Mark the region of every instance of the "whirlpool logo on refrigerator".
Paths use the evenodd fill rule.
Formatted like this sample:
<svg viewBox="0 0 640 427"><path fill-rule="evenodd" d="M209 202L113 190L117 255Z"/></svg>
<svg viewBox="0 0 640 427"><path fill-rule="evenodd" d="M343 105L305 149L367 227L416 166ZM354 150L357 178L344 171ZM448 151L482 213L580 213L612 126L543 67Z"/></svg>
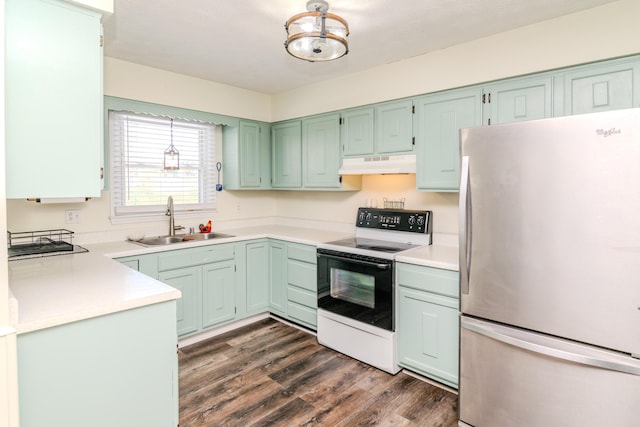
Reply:
<svg viewBox="0 0 640 427"><path fill-rule="evenodd" d="M604 129L598 129L596 130L596 134L605 138L613 135L620 134L622 133L621 129L611 128L606 130Z"/></svg>

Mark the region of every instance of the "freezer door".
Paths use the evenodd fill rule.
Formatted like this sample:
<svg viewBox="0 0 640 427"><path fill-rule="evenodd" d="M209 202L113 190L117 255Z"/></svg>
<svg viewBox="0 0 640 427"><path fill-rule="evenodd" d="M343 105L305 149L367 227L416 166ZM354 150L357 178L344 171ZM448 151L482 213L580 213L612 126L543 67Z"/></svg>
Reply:
<svg viewBox="0 0 640 427"><path fill-rule="evenodd" d="M630 353L640 354L640 108L620 111L558 118L462 130L461 139L463 160L460 198L461 308L464 313Z"/></svg>
<svg viewBox="0 0 640 427"><path fill-rule="evenodd" d="M629 426L638 424L638 403L640 399L640 361L616 352L606 351L543 335L469 318L463 316L461 320L461 349L459 401L461 421L474 427L529 426Z"/></svg>

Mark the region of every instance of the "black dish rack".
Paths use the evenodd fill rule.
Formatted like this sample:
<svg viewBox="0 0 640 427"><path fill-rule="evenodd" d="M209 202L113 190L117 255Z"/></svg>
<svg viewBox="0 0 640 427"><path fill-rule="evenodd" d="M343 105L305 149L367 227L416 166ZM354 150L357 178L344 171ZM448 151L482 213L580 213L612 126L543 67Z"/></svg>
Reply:
<svg viewBox="0 0 640 427"><path fill-rule="evenodd" d="M73 237L74 232L64 229L54 229L52 230L22 232L13 232L7 231L8 253L9 258L27 255L47 254L57 252L74 252Z"/></svg>

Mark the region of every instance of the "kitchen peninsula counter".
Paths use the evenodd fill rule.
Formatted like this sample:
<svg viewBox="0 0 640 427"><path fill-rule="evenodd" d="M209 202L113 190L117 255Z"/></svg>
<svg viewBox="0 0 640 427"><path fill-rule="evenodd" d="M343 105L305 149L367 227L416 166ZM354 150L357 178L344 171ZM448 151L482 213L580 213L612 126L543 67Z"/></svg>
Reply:
<svg viewBox="0 0 640 427"><path fill-rule="evenodd" d="M9 261L9 285L17 304L18 312L16 330L20 334L87 319L139 307L180 298L180 291L126 267L98 253L87 252L73 254Z"/></svg>

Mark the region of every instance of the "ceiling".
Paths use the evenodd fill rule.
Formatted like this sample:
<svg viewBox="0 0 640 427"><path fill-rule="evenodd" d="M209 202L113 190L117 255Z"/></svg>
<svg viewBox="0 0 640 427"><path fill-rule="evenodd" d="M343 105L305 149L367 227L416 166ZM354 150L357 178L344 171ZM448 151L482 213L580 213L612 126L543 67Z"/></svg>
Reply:
<svg viewBox="0 0 640 427"><path fill-rule="evenodd" d="M375 66L398 61L501 32L609 3L616 0L393 0L339 0L329 1L329 11L345 18L350 26L349 54L334 61L312 63L293 58L284 49L285 32L284 22L294 14L306 11L306 0L115 0L115 13L104 20L105 56L110 57L268 94L278 93L316 82L358 72Z"/></svg>

